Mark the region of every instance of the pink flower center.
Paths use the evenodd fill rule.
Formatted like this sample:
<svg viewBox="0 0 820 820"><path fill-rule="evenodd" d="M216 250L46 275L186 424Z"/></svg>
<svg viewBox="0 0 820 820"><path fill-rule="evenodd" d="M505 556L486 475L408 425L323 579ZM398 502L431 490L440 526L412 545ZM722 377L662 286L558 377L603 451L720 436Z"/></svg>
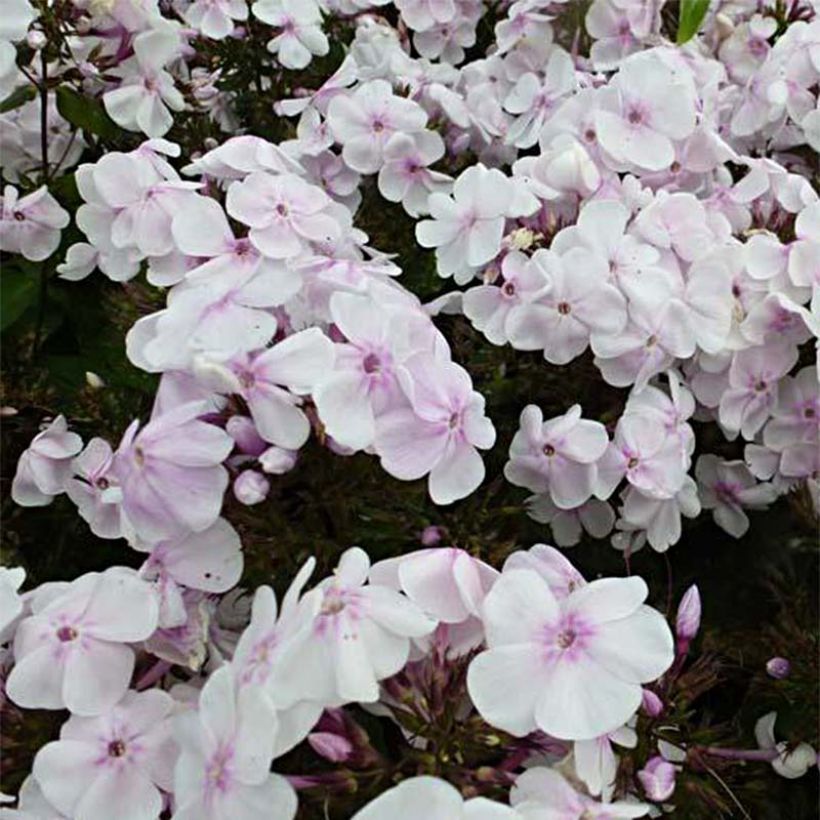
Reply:
<svg viewBox="0 0 820 820"><path fill-rule="evenodd" d="M238 380L243 389L247 390L253 388L255 384L255 377L253 373L249 371L245 370L238 374Z"/></svg>
<svg viewBox="0 0 820 820"><path fill-rule="evenodd" d="M103 490L107 489L111 485L108 479L104 477L100 477L95 481L95 485L98 489Z"/></svg>
<svg viewBox="0 0 820 820"><path fill-rule="evenodd" d="M121 740L116 740L108 743L108 754L110 757L119 758L124 756L126 752L126 744Z"/></svg>
<svg viewBox="0 0 820 820"><path fill-rule="evenodd" d="M628 459L627 466L627 470L634 470L639 465L640 461L636 456L632 456Z"/></svg>
<svg viewBox="0 0 820 820"><path fill-rule="evenodd" d="M552 457L555 453L555 448L550 444L546 444L543 448L544 455L548 457Z"/></svg>
<svg viewBox="0 0 820 820"><path fill-rule="evenodd" d="M380 357L374 353L370 353L365 356L362 364L363 370L368 374L377 373L381 371L382 363Z"/></svg>
<svg viewBox="0 0 820 820"><path fill-rule="evenodd" d="M575 642L577 635L575 631L571 628L560 631L556 639L557 645L563 650L568 649Z"/></svg>
<svg viewBox="0 0 820 820"><path fill-rule="evenodd" d="M63 626L58 628L56 634L58 639L62 642L70 642L75 640L79 634L75 628L71 626Z"/></svg>
<svg viewBox="0 0 820 820"><path fill-rule="evenodd" d="M561 301L557 306L557 310L559 314L564 315L568 315L571 311L571 307L569 303L565 301Z"/></svg>
<svg viewBox="0 0 820 820"><path fill-rule="evenodd" d="M766 391L768 387L766 381L762 379L759 379L754 383L753 388L755 392L761 393Z"/></svg>
<svg viewBox="0 0 820 820"><path fill-rule="evenodd" d="M516 288L513 282L508 281L503 285L502 290L504 294L509 297L514 296L516 292Z"/></svg>
<svg viewBox="0 0 820 820"><path fill-rule="evenodd" d="M646 115L640 106L634 105L629 108L627 115L627 119L630 124L634 126L645 124L646 120Z"/></svg>
<svg viewBox="0 0 820 820"><path fill-rule="evenodd" d="M19 212L15 212L17 213L14 213L14 219L17 221L25 221L26 218L24 214Z"/></svg>
<svg viewBox="0 0 820 820"><path fill-rule="evenodd" d="M288 206L284 203L279 203L276 207L276 211L280 216L285 217L289 216L289 211Z"/></svg>

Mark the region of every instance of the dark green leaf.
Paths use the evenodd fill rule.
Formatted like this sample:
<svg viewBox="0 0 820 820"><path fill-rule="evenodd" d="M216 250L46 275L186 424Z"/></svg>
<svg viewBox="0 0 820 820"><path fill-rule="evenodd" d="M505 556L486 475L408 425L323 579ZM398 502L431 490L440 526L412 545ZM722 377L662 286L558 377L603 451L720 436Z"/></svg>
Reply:
<svg viewBox="0 0 820 820"><path fill-rule="evenodd" d="M27 85L19 88L3 100L0 104L0 114L8 112L15 109L32 100L37 96L37 89L32 85Z"/></svg>
<svg viewBox="0 0 820 820"><path fill-rule="evenodd" d="M39 283L35 274L32 270L23 269L6 265L0 274L0 330L4 331L21 317L24 312L34 303L37 297Z"/></svg>
<svg viewBox="0 0 820 820"><path fill-rule="evenodd" d="M679 46L686 43L696 35L705 17L709 7L709 0L681 0L680 7L680 13L678 29L676 41Z"/></svg>
<svg viewBox="0 0 820 820"><path fill-rule="evenodd" d="M99 101L82 95L67 86L59 86L56 91L56 99L59 112L68 122L83 130L107 139L115 138L119 133L117 125L112 121Z"/></svg>

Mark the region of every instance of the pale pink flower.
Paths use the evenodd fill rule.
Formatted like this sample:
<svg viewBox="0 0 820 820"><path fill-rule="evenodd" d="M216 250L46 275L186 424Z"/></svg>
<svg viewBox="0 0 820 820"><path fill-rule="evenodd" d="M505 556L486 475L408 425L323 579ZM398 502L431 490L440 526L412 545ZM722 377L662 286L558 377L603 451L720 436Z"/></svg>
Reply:
<svg viewBox="0 0 820 820"><path fill-rule="evenodd" d="M539 820L548 816L550 820L615 820L619 818L634 818L646 816L651 807L645 803L626 801L599 803L585 794L576 791L558 771L540 766L531 768L518 777L510 793L510 800L519 817L525 820Z"/></svg>
<svg viewBox="0 0 820 820"><path fill-rule="evenodd" d="M71 582L43 588L30 599L31 615L20 621L14 643L15 665L7 680L6 691L12 701L25 708L68 709L78 715L91 716L101 714L111 708L126 693L135 664L134 651L128 644L148 639L158 625L158 604L153 588L129 569L114 567L103 573L88 573Z"/></svg>
<svg viewBox="0 0 820 820"><path fill-rule="evenodd" d="M621 63L620 70L609 86L599 92L599 103L595 115L597 138L601 146L618 164L650 171L662 170L670 165L675 158L673 140L682 140L689 136L695 128L695 96L691 81L687 83L682 75L674 72L654 52L641 52Z"/></svg>
<svg viewBox="0 0 820 820"><path fill-rule="evenodd" d="M657 679L673 661L672 635L661 614L643 605L648 590L639 577L599 579L576 589L559 601L544 578L530 569L505 569L484 600L483 613L488 649L471 663L468 674L468 691L481 716L491 724L520 737L538 728L556 738L581 740L592 739L621 727L641 705L641 684Z"/></svg>
<svg viewBox="0 0 820 820"><path fill-rule="evenodd" d="M353 820L414 820L422 816L429 820L517 820L518 814L511 808L482 797L464 800L457 788L443 780L432 776L418 776L409 778L386 790L353 816Z"/></svg>
<svg viewBox="0 0 820 820"><path fill-rule="evenodd" d="M275 259L289 259L311 249L310 243L332 242L340 238L341 226L327 210L332 201L320 188L310 184L294 174L273 175L263 172L253 172L242 181L233 183L228 190L226 209L231 216L250 227L249 238L256 248L269 257Z"/></svg>
<svg viewBox="0 0 820 820"><path fill-rule="evenodd" d="M526 306L536 302L543 293L549 290L551 283L548 275L542 266L536 264L520 251L512 251L504 256L501 267L502 281L497 284L480 285L466 291L463 296L463 309L473 326L482 331L493 344L502 345L509 341L507 331L507 321L513 309L520 306L526 311Z"/></svg>
<svg viewBox="0 0 820 820"><path fill-rule="evenodd" d="M395 95L389 83L381 79L375 79L361 85L351 95L336 95L328 106L327 117L330 128L337 141L343 145L342 156L350 168L364 174L376 173L384 163L384 148L391 137L397 132L410 133L421 131L426 126L427 116L423 108L411 100Z"/></svg>
<svg viewBox="0 0 820 820"><path fill-rule="evenodd" d="M598 422L581 419L581 405L574 405L562 416L544 421L541 410L534 405L528 405L521 414L519 431L515 434L509 450L510 459L505 466L504 475L512 483L538 493L549 492L554 503L561 509L570 509L580 506L592 496L596 488L596 463L603 455L610 443L604 426Z"/></svg>
<svg viewBox="0 0 820 820"><path fill-rule="evenodd" d="M772 418L766 425L763 431L763 441L766 447L779 451L798 444L816 443L820 437L820 390L818 386L817 369L813 366L803 368L793 377L786 376L779 382L777 402L772 410Z"/></svg>
<svg viewBox="0 0 820 820"><path fill-rule="evenodd" d="M778 755L772 759L771 764L775 772L786 779L796 779L801 777L811 768L815 768L817 761L817 753L808 743L802 742L796 745L790 744L785 741L777 742L774 733L774 727L777 717L777 712L770 712L758 719L755 726L755 736L760 748L765 750L778 751Z"/></svg>
<svg viewBox="0 0 820 820"><path fill-rule="evenodd" d="M443 173L432 171L428 167L443 158L445 150L444 142L436 132L422 131L413 134L395 133L386 144L383 153L384 163L378 173L378 190L388 201L401 202L408 215L415 217L428 212L428 199L430 194L437 191L446 193L450 186L451 178Z"/></svg>
<svg viewBox="0 0 820 820"><path fill-rule="evenodd" d="M185 13L186 22L201 32L205 37L215 40L223 39L234 31L234 20L245 21L248 17L248 8L244 0L196 0L187 9Z"/></svg>
<svg viewBox="0 0 820 820"><path fill-rule="evenodd" d="M82 448L83 444L79 435L68 431L68 423L61 414L46 426L33 440L20 457L11 488L12 499L21 506L43 506L49 504L54 496L64 492L72 474L72 461Z"/></svg>
<svg viewBox="0 0 820 820"><path fill-rule="evenodd" d="M427 617L418 606L395 590L376 584L365 585L370 567L369 559L363 550L354 546L343 554L334 575L322 582L305 597L311 604L309 629L299 631L283 649L280 661L285 673L278 677L274 693L277 706L285 708L306 699L329 705L341 705L350 701L373 702L378 699L380 680L396 673L406 664L410 650L410 639L428 635L435 627L435 622Z"/></svg>
<svg viewBox="0 0 820 820"><path fill-rule="evenodd" d="M160 790L171 792L173 783L172 772L176 757L176 745L171 736L169 717L175 703L166 692L155 689L143 692L128 691L114 707L97 717L72 716L60 729L60 739L47 744L38 751L33 764L33 774L49 802L68 816L84 820L104 820L110 817L113 806L118 806L117 815L128 820L154 820L161 813L164 803Z"/></svg>
<svg viewBox="0 0 820 820"><path fill-rule="evenodd" d="M594 739L577 741L573 745L573 753L576 773L593 796L600 796L605 801L610 801L615 788L615 782L618 770L619 760L613 749L613 745L633 749L637 746L638 740L637 734L631 726L622 726L614 731Z"/></svg>
<svg viewBox="0 0 820 820"><path fill-rule="evenodd" d="M577 545L580 541L584 532L597 539L605 538L611 531L615 523L615 514L609 503L593 497L577 508L569 510L560 509L552 500L548 492L531 496L525 500L528 516L537 522L549 525L555 542L558 546L569 547Z"/></svg>
<svg viewBox="0 0 820 820"><path fill-rule="evenodd" d="M436 504L449 504L470 494L483 480L485 473L484 463L475 448L488 449L495 443L495 429L484 413L484 398L473 390L469 374L456 364L438 359L427 353L417 353L410 357L399 370L399 379L411 407L392 410L379 417L376 428L375 447L385 471L402 480L414 480L429 473L428 488L431 497Z"/></svg>
<svg viewBox="0 0 820 820"><path fill-rule="evenodd" d="M711 454L701 455L696 464L695 473L698 480L700 497L704 509L711 510L715 522L723 529L735 538L739 538L749 530L749 520L743 509L764 509L776 500L779 492L770 484L757 482L743 461L724 461Z"/></svg>
<svg viewBox="0 0 820 820"><path fill-rule="evenodd" d="M321 27L321 14L315 0L257 0L252 7L253 14L263 22L280 29L280 33L268 42L267 50L276 55L283 67L293 69L303 69L310 63L313 57L327 55L330 46L328 39Z"/></svg>
<svg viewBox="0 0 820 820"><path fill-rule="evenodd" d="M206 404L192 401L156 417L140 430L138 419L129 426L114 457L113 471L122 490L122 510L139 537L148 542L153 542L191 530L198 532L207 528L218 518L229 477L222 463L233 448L233 440L220 428L199 420L198 416L206 411Z"/></svg>
<svg viewBox="0 0 820 820"><path fill-rule="evenodd" d="M174 736L181 747L174 774L175 820L219 820L226 817L241 817L246 820L293 820L297 809L297 799L294 790L284 778L270 771L278 723L276 713L258 687L237 688L230 665L226 664L210 675L200 694L197 708L177 716Z"/></svg>
<svg viewBox="0 0 820 820"><path fill-rule="evenodd" d="M648 799L662 803L668 801L674 793L676 784L676 768L662 757L657 755L652 757L642 769L637 772L637 776Z"/></svg>
<svg viewBox="0 0 820 820"><path fill-rule="evenodd" d="M12 253L18 253L30 261L41 261L47 259L59 246L62 229L69 225L69 215L44 186L22 197L13 186L7 185L0 203L0 250Z"/></svg>
<svg viewBox="0 0 820 820"><path fill-rule="evenodd" d="M65 483L65 492L77 506L79 514L88 524L93 533L102 538L119 538L123 531L123 523L121 513L122 494L112 470L113 462L113 452L109 443L102 438L93 438L71 464L72 477Z"/></svg>
<svg viewBox="0 0 820 820"><path fill-rule="evenodd" d="M740 432L745 439L752 440L767 421L777 400L779 380L789 372L797 361L798 353L796 346L787 342L774 341L766 345L741 350L735 354L729 372L729 389L724 392L720 400L719 413L720 423L733 434Z"/></svg>
<svg viewBox="0 0 820 820"><path fill-rule="evenodd" d="M475 269L489 262L499 253L507 218L531 215L538 207L538 201L518 179L506 177L501 171L476 164L463 171L454 184L452 197L438 192L430 195L428 205L432 218L418 223L416 227L416 238L423 247L435 247L438 271L443 278L454 274L458 283L469 281Z"/></svg>
<svg viewBox="0 0 820 820"><path fill-rule="evenodd" d="M550 288L533 302L513 309L506 323L506 329L511 343L516 349L527 350L543 349L545 359L554 364L566 364L586 350L592 335L620 334L627 322L626 300L621 292L608 282L608 270L604 258L577 246L560 257L550 250L540 249L533 255L531 263L540 267L550 283Z"/></svg>

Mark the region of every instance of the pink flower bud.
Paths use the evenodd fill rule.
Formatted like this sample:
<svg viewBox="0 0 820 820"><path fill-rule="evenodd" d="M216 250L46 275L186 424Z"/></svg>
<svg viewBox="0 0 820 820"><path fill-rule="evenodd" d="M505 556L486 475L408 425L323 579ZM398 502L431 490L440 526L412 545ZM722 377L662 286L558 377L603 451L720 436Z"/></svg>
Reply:
<svg viewBox="0 0 820 820"><path fill-rule="evenodd" d="M246 416L234 415L229 418L226 424L225 429L242 452L254 456L260 456L269 446L259 435L252 420Z"/></svg>
<svg viewBox="0 0 820 820"><path fill-rule="evenodd" d="M297 455L296 451L284 449L277 446L271 446L258 456L259 463L265 473L279 475L289 472L295 466L297 459Z"/></svg>
<svg viewBox="0 0 820 820"><path fill-rule="evenodd" d="M351 756L353 749L352 744L345 738L339 735L327 732L315 732L308 735L307 739L309 744L317 754L330 761L337 763L346 761Z"/></svg>
<svg viewBox="0 0 820 820"><path fill-rule="evenodd" d="M699 629L701 618L701 601L697 585L692 585L683 596L678 609L676 621L676 630L679 652L685 652L690 642L696 635Z"/></svg>
<svg viewBox="0 0 820 820"><path fill-rule="evenodd" d="M433 547L439 544L443 537L443 532L441 528L437 526L431 525L424 528L420 535L420 542L426 547Z"/></svg>
<svg viewBox="0 0 820 820"><path fill-rule="evenodd" d="M642 708L645 713L651 717L656 717L662 713L664 708L663 702L657 694L648 689L643 689L642 698Z"/></svg>
<svg viewBox="0 0 820 820"><path fill-rule="evenodd" d="M638 772L638 778L648 798L655 802L662 802L668 800L672 795L675 789L676 770L673 765L659 756L654 756L649 760L644 768Z"/></svg>
<svg viewBox="0 0 820 820"><path fill-rule="evenodd" d="M766 666L766 670L768 675L773 678L779 680L787 678L790 674L791 668L790 662L785 658L777 656L767 661Z"/></svg>
<svg viewBox="0 0 820 820"><path fill-rule="evenodd" d="M270 485L267 479L259 472L252 470L246 470L239 475L234 482L233 487L233 491L235 496L240 503L248 506L257 504L265 500L270 488Z"/></svg>
<svg viewBox="0 0 820 820"><path fill-rule="evenodd" d="M38 51L46 45L47 40L45 35L42 31L32 30L27 33L26 39L27 45L33 50Z"/></svg>

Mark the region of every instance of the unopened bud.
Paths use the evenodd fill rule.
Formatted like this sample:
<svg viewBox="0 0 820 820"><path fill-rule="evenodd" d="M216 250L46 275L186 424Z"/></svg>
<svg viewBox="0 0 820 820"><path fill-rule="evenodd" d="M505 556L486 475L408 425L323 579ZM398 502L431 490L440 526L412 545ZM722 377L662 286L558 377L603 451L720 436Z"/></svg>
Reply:
<svg viewBox="0 0 820 820"><path fill-rule="evenodd" d="M766 666L766 671L769 676L775 679L780 680L787 678L791 671L791 663L785 658L777 656L767 661Z"/></svg>
<svg viewBox="0 0 820 820"><path fill-rule="evenodd" d="M651 717L658 717L663 711L664 707L663 702L657 694L648 689L643 689L642 698L642 708L645 713Z"/></svg>
<svg viewBox="0 0 820 820"><path fill-rule="evenodd" d="M648 798L655 802L662 802L668 800L674 792L676 772L673 765L660 756L654 756L649 760L644 768L638 772L638 778Z"/></svg>
<svg viewBox="0 0 820 820"><path fill-rule="evenodd" d="M234 415L227 420L225 429L234 441L236 445L243 453L254 456L259 456L268 448L268 444L259 435L253 420L246 416Z"/></svg>
<svg viewBox="0 0 820 820"><path fill-rule="evenodd" d="M424 528L420 535L420 542L426 547L433 547L439 544L442 540L443 536L443 532L441 528L435 525L431 525Z"/></svg>
<svg viewBox="0 0 820 820"><path fill-rule="evenodd" d="M332 762L338 763L343 762L349 759L353 751L353 746L347 739L339 735L327 732L315 732L308 735L307 740L314 751L322 757Z"/></svg>
<svg viewBox="0 0 820 820"><path fill-rule="evenodd" d="M262 453L258 458L259 463L265 473L279 475L289 472L295 466L297 459L297 451L289 450L276 446L271 446Z"/></svg>
<svg viewBox="0 0 820 820"><path fill-rule="evenodd" d="M27 33L26 39L27 45L35 51L39 51L46 45L47 39L45 35L42 31L32 30Z"/></svg>
<svg viewBox="0 0 820 820"><path fill-rule="evenodd" d="M106 385L103 379L97 374L91 371L85 371L85 377L86 383L89 388L93 390L98 390L104 388Z"/></svg>
<svg viewBox="0 0 820 820"><path fill-rule="evenodd" d="M10 417L14 416L18 414L18 410L11 406L2 406L0 409L0 417Z"/></svg>
<svg viewBox="0 0 820 820"><path fill-rule="evenodd" d="M697 585L692 585L683 596L678 609L676 621L676 631L678 643L678 651L683 654L688 648L689 644L696 635L700 627L701 615L701 601Z"/></svg>
<svg viewBox="0 0 820 820"><path fill-rule="evenodd" d="M213 150L213 149L217 148L219 144L217 140L212 137L208 137L203 140L203 145L207 151Z"/></svg>
<svg viewBox="0 0 820 820"><path fill-rule="evenodd" d="M246 470L239 475L234 482L233 487L233 491L235 496L240 503L249 506L261 503L267 496L270 489L270 485L267 479L260 473L254 470Z"/></svg>

